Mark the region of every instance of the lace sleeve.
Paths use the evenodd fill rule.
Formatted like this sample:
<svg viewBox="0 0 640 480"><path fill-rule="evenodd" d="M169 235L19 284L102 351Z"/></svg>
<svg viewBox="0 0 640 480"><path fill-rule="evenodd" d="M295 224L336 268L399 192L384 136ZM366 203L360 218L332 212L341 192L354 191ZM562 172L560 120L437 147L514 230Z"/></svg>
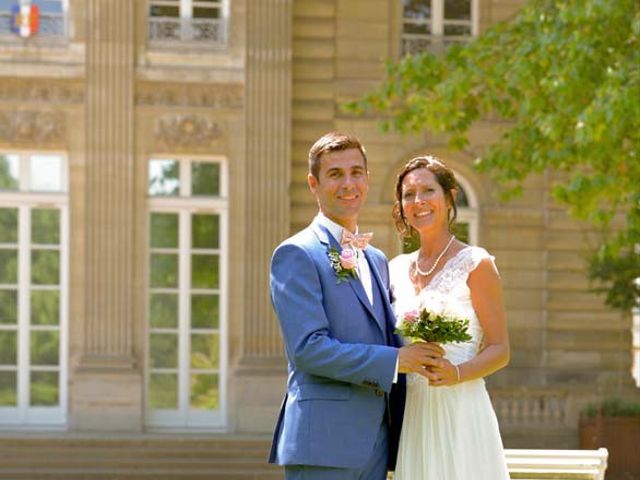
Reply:
<svg viewBox="0 0 640 480"><path fill-rule="evenodd" d="M484 248L473 246L468 249L467 255L465 255L463 263L463 267L464 271L467 275L476 269L481 261L488 258L495 264L495 257L487 252Z"/></svg>

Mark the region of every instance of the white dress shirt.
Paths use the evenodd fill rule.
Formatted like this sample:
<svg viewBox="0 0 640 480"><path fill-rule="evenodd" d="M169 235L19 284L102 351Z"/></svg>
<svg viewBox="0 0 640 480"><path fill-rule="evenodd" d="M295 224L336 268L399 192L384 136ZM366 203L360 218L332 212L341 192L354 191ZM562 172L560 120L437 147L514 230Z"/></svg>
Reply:
<svg viewBox="0 0 640 480"><path fill-rule="evenodd" d="M370 302L373 306L373 301L372 280L370 267L362 250L358 248L355 249L356 254L357 264L358 278L362 285ZM344 228L344 227L334 222L320 212L317 217L319 223L325 227L340 245ZM357 234L357 228L355 233Z"/></svg>

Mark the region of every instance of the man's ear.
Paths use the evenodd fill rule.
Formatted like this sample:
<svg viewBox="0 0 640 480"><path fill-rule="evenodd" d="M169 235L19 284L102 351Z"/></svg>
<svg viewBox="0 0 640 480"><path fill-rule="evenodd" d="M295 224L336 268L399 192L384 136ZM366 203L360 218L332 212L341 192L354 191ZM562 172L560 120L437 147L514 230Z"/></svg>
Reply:
<svg viewBox="0 0 640 480"><path fill-rule="evenodd" d="M317 179L313 174L309 173L307 177L307 179L308 185L312 193L316 194L317 184L318 186L318 181Z"/></svg>

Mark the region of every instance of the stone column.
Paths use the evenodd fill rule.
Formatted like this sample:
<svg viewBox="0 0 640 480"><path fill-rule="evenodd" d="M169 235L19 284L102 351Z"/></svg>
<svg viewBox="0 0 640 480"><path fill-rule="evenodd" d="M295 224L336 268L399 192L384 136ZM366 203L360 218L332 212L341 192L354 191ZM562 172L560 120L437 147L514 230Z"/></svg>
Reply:
<svg viewBox="0 0 640 480"><path fill-rule="evenodd" d="M134 3L129 0L86 0L86 104L85 108L86 150L85 244L86 252L85 277L85 309L82 350L72 384L72 423L77 430L95 429L140 430L142 383L134 362L132 335L134 329L133 306L133 268L134 185L133 108L134 71Z"/></svg>
<svg viewBox="0 0 640 480"><path fill-rule="evenodd" d="M246 88L246 214L245 273L246 287L241 359L237 373L239 377L235 390L239 403L236 418L238 430L269 430L273 422L273 411L280 399L282 376L284 369L283 349L278 323L273 313L268 291L270 257L275 246L287 236L289 231L291 120L291 73L292 67L291 34L292 0L253 0L247 3Z"/></svg>
<svg viewBox="0 0 640 480"><path fill-rule="evenodd" d="M278 324L273 314L268 291L270 258L274 247L286 237L289 231L289 205L291 120L291 0L255 0L248 3L246 72L247 172L246 253L246 308L243 343L243 357L250 358L282 357L282 345Z"/></svg>

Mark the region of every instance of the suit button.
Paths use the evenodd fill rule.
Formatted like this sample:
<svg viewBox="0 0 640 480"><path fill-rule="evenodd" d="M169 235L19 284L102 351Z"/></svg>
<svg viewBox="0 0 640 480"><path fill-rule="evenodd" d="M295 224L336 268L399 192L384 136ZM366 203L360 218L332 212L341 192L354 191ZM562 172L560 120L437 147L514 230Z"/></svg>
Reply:
<svg viewBox="0 0 640 480"><path fill-rule="evenodd" d="M375 393L377 397L382 397L384 394L384 392L380 390L375 390Z"/></svg>

